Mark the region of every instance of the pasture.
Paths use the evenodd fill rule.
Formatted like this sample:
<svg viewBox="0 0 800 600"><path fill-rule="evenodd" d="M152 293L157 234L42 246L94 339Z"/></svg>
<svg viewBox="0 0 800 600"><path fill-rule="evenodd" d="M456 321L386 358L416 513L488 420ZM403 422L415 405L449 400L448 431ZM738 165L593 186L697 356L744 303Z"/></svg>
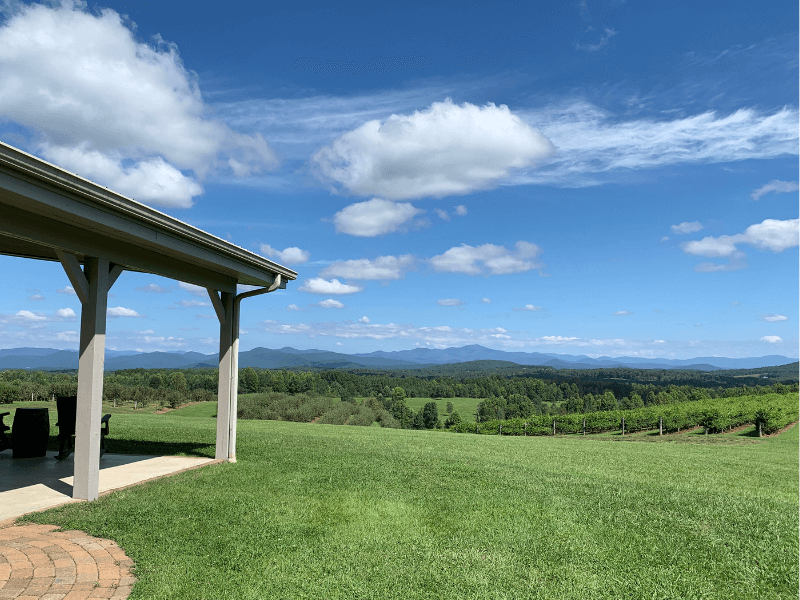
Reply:
<svg viewBox="0 0 800 600"><path fill-rule="evenodd" d="M771 438L678 434L653 442L617 441L611 436L508 437L464 435L436 432L239 420L238 463L211 466L113 493L93 503L70 505L25 517L34 522L52 523L116 540L136 563L137 582L131 598L210 599L287 598L797 598L798 583L798 426ZM119 414L112 421L109 451L213 456L215 419L189 417L189 407L164 414Z"/></svg>

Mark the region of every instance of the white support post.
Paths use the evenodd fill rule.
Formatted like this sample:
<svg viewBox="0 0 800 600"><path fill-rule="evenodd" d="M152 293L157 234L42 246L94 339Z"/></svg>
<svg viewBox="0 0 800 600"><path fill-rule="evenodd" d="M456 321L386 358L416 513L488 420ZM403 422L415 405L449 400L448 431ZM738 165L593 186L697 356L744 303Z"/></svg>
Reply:
<svg viewBox="0 0 800 600"><path fill-rule="evenodd" d="M100 423L102 408L103 374L109 268L108 260L88 257L84 260L84 275L87 286L87 301L82 303L77 401L76 436L75 441L73 498L89 500L97 499L99 491Z"/></svg>
<svg viewBox="0 0 800 600"><path fill-rule="evenodd" d="M232 337L234 310L234 294L223 291L218 297L216 291L209 288L208 292L217 311L220 323L220 340L217 419L216 443L215 458L225 460L229 458L231 428L230 424L231 414L231 397L233 341Z"/></svg>
<svg viewBox="0 0 800 600"><path fill-rule="evenodd" d="M229 426L228 462L236 462L236 441L238 410L238 363L239 341L239 328L240 298L235 298L232 304L233 313L232 318L232 333L231 366L230 403Z"/></svg>

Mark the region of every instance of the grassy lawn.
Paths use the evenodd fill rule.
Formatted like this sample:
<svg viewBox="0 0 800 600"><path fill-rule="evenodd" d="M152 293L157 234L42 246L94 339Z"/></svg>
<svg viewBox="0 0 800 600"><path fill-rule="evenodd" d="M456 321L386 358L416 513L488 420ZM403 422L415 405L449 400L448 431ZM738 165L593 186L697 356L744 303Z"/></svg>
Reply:
<svg viewBox="0 0 800 600"><path fill-rule="evenodd" d="M477 405L481 400L474 398L438 398L434 399L428 398L407 398L406 403L410 408L417 412L423 408L425 404L432 401L436 402L440 418L443 422L447 419L448 415L446 411L447 402L452 402L455 410L459 412L462 420L474 422Z"/></svg>
<svg viewBox="0 0 800 600"><path fill-rule="evenodd" d="M138 581L130 598L211 599L314 598L706 598L797 598L798 583L798 426L773 438L711 443L707 436L650 443L578 436L526 438L239 420L238 462L207 467L113 493L92 503L75 504L32 515L27 520L73 528L116 540L135 562ZM164 452L213 456L215 421L181 417L177 411L163 415L121 414L112 421L109 451Z"/></svg>

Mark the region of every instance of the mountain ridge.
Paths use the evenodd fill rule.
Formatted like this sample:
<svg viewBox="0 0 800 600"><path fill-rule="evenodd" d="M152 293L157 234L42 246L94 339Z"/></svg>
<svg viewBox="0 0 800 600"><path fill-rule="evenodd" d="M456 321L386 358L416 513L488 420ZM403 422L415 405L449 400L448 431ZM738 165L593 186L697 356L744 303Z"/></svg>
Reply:
<svg viewBox="0 0 800 600"><path fill-rule="evenodd" d="M713 357L699 357L691 359L649 359L638 357L605 357L592 358L585 355L576 355L530 352L509 352L487 348L478 344L441 349L419 348L409 350L348 354L316 349L300 350L289 347L274 349L260 347L239 352L239 366L270 369L291 368L340 369L372 368L377 369L405 369L482 360L498 360L526 366L551 366L557 369L586 369L623 367L645 369L673 369L708 370L757 368L784 365L798 360L781 355L741 358ZM218 354L204 354L197 352L148 352L106 350L105 368L110 371L139 368L193 368L215 366L218 362ZM70 370L78 368L78 353L74 350L26 347L22 348L0 349L0 369Z"/></svg>

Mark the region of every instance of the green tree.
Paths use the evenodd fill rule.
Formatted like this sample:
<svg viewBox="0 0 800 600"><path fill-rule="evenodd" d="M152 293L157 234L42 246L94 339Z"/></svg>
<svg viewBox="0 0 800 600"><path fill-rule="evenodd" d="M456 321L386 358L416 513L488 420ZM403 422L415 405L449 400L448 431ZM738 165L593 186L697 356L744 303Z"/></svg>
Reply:
<svg viewBox="0 0 800 600"><path fill-rule="evenodd" d="M438 405L434 402L427 402L422 409L422 416L424 427L427 429L433 429L437 427L438 423Z"/></svg>
<svg viewBox="0 0 800 600"><path fill-rule="evenodd" d="M168 389L174 391L183 393L187 391L187 383L185 377L183 373L179 371L173 371L168 375L167 380L167 385Z"/></svg>
<svg viewBox="0 0 800 600"><path fill-rule="evenodd" d="M454 407L452 402L450 401L448 401L446 405L446 411L448 415L452 415L454 411Z"/></svg>
<svg viewBox="0 0 800 600"><path fill-rule="evenodd" d="M240 391L244 393L248 393L257 392L259 385L259 377L257 372L251 367L246 367L242 372L240 380Z"/></svg>
<svg viewBox="0 0 800 600"><path fill-rule="evenodd" d="M599 398L599 410L604 411L612 411L617 409L617 401L612 391L607 389Z"/></svg>
<svg viewBox="0 0 800 600"><path fill-rule="evenodd" d="M462 420L458 411L454 410L446 420L444 424L444 428L449 428L462 422Z"/></svg>
<svg viewBox="0 0 800 600"><path fill-rule="evenodd" d="M160 374L156 373L150 377L149 382L149 387L155 389L159 389L162 385L163 382Z"/></svg>

